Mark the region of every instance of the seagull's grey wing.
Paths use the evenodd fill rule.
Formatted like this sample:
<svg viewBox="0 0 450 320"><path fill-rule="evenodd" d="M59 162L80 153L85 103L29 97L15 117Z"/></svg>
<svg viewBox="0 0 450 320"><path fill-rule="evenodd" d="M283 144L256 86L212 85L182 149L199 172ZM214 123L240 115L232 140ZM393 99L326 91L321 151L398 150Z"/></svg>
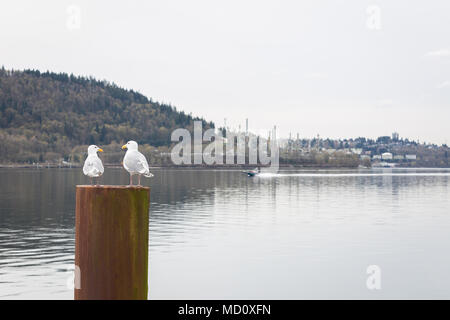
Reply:
<svg viewBox="0 0 450 320"><path fill-rule="evenodd" d="M102 175L104 172L104 167L101 160L97 155L94 160L94 166L98 171L99 175Z"/></svg>
<svg viewBox="0 0 450 320"><path fill-rule="evenodd" d="M84 164L83 169L83 173L88 176L91 177L97 177L103 174L104 170L104 168L101 161L98 157L94 156L90 155L92 156L88 156Z"/></svg>
<svg viewBox="0 0 450 320"><path fill-rule="evenodd" d="M139 153L140 154L139 158L139 162L140 162L144 170L142 172L143 175L148 178L153 177L153 175L149 170L149 166L147 161L144 155Z"/></svg>
<svg viewBox="0 0 450 320"><path fill-rule="evenodd" d="M123 163L124 167L128 172L136 174L137 173L141 174L145 171L146 167L146 160L144 156L140 153L137 151L127 151Z"/></svg>
<svg viewBox="0 0 450 320"><path fill-rule="evenodd" d="M149 166L147 161L145 157L142 153L138 152L137 153L137 170L140 174L144 174L144 175L149 173Z"/></svg>

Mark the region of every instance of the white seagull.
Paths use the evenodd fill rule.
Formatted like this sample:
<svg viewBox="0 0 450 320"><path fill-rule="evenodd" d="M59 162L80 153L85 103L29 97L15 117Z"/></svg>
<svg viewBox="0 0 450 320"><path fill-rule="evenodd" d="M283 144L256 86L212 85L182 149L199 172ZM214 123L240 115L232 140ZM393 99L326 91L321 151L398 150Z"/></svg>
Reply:
<svg viewBox="0 0 450 320"><path fill-rule="evenodd" d="M100 177L104 172L104 168L101 159L98 157L97 152L103 152L103 150L97 146L95 145L90 145L88 148L88 155L85 161L83 168L83 173L87 176L91 178L91 184L93 184L93 178L98 177ZM98 185L98 181L97 179L97 183Z"/></svg>
<svg viewBox="0 0 450 320"><path fill-rule="evenodd" d="M133 175L138 175L138 186L140 186L140 178L142 174L146 177L152 177L153 175L149 170L149 166L147 161L144 155L138 151L138 146L137 142L133 141L128 141L127 144L123 145L121 149L127 149L126 153L123 160L123 166L130 174L130 185L134 184L133 183L132 178Z"/></svg>

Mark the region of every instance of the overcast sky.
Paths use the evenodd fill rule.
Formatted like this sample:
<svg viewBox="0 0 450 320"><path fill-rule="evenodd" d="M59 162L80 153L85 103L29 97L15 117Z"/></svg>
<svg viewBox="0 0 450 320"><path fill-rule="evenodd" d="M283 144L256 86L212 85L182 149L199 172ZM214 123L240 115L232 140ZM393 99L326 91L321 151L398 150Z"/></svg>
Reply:
<svg viewBox="0 0 450 320"><path fill-rule="evenodd" d="M127 0L123 1L41 1L2 0L0 4L0 63L9 69L29 68L94 76L114 82L123 87L137 90L155 100L172 104L178 108L206 118L222 126L225 116L229 126L245 125L245 118L249 118L250 130L265 133L276 124L282 137L299 132L301 137L321 136L334 138L389 135L396 130L401 136L436 143L450 143L450 0L417 1L413 0L398 0L246 1L242 0L212 1Z"/></svg>

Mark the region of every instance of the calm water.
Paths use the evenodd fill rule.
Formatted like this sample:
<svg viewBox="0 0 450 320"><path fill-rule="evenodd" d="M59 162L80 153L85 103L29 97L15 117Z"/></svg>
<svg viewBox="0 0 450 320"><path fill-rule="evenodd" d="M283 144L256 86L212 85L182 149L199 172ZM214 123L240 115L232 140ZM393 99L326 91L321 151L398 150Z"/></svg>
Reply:
<svg viewBox="0 0 450 320"><path fill-rule="evenodd" d="M266 174L252 179L236 171L153 170L155 177L145 182L151 186L149 299L256 299L355 298L359 299L398 298L450 298L450 170L415 170L380 170L360 171L284 171L277 175ZM0 169L0 299L73 299L73 292L69 287L74 258L75 185L88 182L79 169ZM368 265L378 265L381 269L381 290L368 290L366 286ZM107 169L103 184L128 184L128 176L122 169Z"/></svg>

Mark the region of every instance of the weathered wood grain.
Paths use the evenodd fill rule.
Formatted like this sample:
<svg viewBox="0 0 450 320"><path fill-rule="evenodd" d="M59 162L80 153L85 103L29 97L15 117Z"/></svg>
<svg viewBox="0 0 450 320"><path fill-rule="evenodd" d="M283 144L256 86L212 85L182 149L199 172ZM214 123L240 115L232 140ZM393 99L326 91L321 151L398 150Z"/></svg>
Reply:
<svg viewBox="0 0 450 320"><path fill-rule="evenodd" d="M146 187L102 186L89 186L79 185L76 189L76 235L75 264L79 269L79 274L75 273L75 283L80 283L80 288L75 288L75 300L94 299L147 299L148 287L148 234L150 189Z"/></svg>

